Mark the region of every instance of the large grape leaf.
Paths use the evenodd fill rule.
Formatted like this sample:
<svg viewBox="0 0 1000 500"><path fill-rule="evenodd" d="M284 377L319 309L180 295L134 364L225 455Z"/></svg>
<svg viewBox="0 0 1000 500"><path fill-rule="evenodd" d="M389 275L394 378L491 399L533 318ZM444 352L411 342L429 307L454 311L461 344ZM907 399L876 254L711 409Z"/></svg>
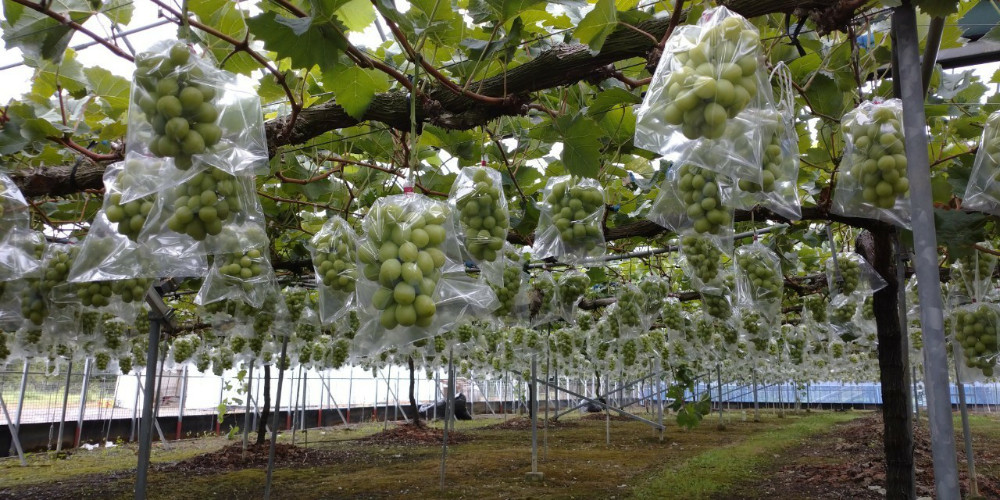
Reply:
<svg viewBox="0 0 1000 500"><path fill-rule="evenodd" d="M106 114L109 118L116 119L128 108L129 100L130 83L127 79L113 74L109 71L101 67L85 68L84 73L87 77L91 92L98 97Z"/></svg>
<svg viewBox="0 0 1000 500"><path fill-rule="evenodd" d="M59 62L74 33L73 28L41 13L9 0L3 0L5 20L2 22L3 38L8 49L19 48L26 57ZM92 14L91 7L86 0L50 0L49 9L82 25Z"/></svg>
<svg viewBox="0 0 1000 500"><path fill-rule="evenodd" d="M350 0L339 7L335 12L335 16L351 31L361 32L375 21L375 11L373 6L369 0Z"/></svg>
<svg viewBox="0 0 1000 500"><path fill-rule="evenodd" d="M80 96L87 88L87 79L83 70L83 65L76 60L75 51L68 49L63 57L58 63L44 59L35 61L26 58L25 61L30 65L38 65L32 83L32 94L37 98L46 99L54 95L59 87L74 95Z"/></svg>
<svg viewBox="0 0 1000 500"><path fill-rule="evenodd" d="M584 177L597 178L599 173L600 163L601 129L593 119L582 116L561 116L556 121L556 127L562 137L563 143L563 149L561 153L561 159L566 169L572 174Z"/></svg>
<svg viewBox="0 0 1000 500"><path fill-rule="evenodd" d="M328 23L314 23L312 17L298 18L287 18L271 12L266 12L247 20L247 24L256 39L263 41L265 48L276 53L279 59L289 58L295 68L311 68L317 64L322 70L336 66L338 53L346 47L346 41L343 35Z"/></svg>
<svg viewBox="0 0 1000 500"><path fill-rule="evenodd" d="M469 2L469 14L475 23L483 23L492 19L496 19L503 23L524 11L540 7L544 8L545 3L537 0L473 0Z"/></svg>
<svg viewBox="0 0 1000 500"><path fill-rule="evenodd" d="M617 25L617 11L614 0L598 0L593 9L582 19L574 32L574 37L584 44L588 45L593 53L599 52L606 39L614 30Z"/></svg>
<svg viewBox="0 0 1000 500"><path fill-rule="evenodd" d="M189 3L189 10L198 16L202 23L206 24L235 39L242 40L246 37L247 27L243 13L238 7L238 3L227 0L202 0ZM218 61L226 60L225 69L236 73L248 75L259 66L246 52L241 52L230 55L233 50L232 45L214 36L205 36L202 41Z"/></svg>
<svg viewBox="0 0 1000 500"><path fill-rule="evenodd" d="M107 17L111 22L122 25L130 24L134 10L134 0L105 0L99 12ZM198 2L192 2L193 6L204 2L200 1Z"/></svg>
<svg viewBox="0 0 1000 500"><path fill-rule="evenodd" d="M355 66L338 66L335 70L325 73L323 79L324 87L334 91L336 101L349 115L356 119L361 119L376 94L388 90L389 85L380 71L365 69Z"/></svg>

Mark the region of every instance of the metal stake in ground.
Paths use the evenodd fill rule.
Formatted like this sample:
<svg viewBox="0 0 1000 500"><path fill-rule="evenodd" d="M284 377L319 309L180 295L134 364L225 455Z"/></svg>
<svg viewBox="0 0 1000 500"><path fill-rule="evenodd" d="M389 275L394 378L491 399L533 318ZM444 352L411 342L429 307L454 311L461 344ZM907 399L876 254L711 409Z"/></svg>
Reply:
<svg viewBox="0 0 1000 500"><path fill-rule="evenodd" d="M969 497L974 498L979 496L974 456L972 445L972 439L967 408L965 387L960 374L958 356L955 356L955 367L956 383L959 399L959 404L961 416L968 475L969 481Z"/></svg>
<svg viewBox="0 0 1000 500"><path fill-rule="evenodd" d="M14 424L12 428L14 433L18 433L20 424L26 388L27 379L29 368L29 363L28 359L24 359L23 370L20 386L20 389L14 422ZM13 441L11 451L14 451L14 444Z"/></svg>
<svg viewBox="0 0 1000 500"><path fill-rule="evenodd" d="M92 364L89 358L85 360L85 367L81 392L80 403L78 412L78 416L74 439L74 448L79 447L86 408L87 396L90 375L91 375Z"/></svg>
<svg viewBox="0 0 1000 500"><path fill-rule="evenodd" d="M440 488L444 490L445 486L446 458L447 456L448 430L451 412L453 411L452 400L450 396L453 392L452 372L453 364L453 350L450 350L448 357L449 362L448 367L448 380L449 387L448 391L449 397L446 398L446 408L444 422L442 446L442 454L440 472Z"/></svg>
<svg viewBox="0 0 1000 500"><path fill-rule="evenodd" d="M756 376L756 370L752 370L753 395L754 415L754 422L760 422L759 413L759 409L758 388Z"/></svg>
<svg viewBox="0 0 1000 500"><path fill-rule="evenodd" d="M187 388L188 366L185 364L182 369L181 376L181 386L179 402L178 415L175 437L179 441L182 437L182 424L184 412Z"/></svg>
<svg viewBox="0 0 1000 500"><path fill-rule="evenodd" d="M657 407L657 422L660 427L658 430L659 437L659 441L662 442L664 438L663 417L663 392L662 383L663 385L662 375L663 375L660 358L658 357L654 357L654 368L657 374L656 381Z"/></svg>
<svg viewBox="0 0 1000 500"><path fill-rule="evenodd" d="M247 381L247 385L245 393L246 400L242 446L242 457L245 459L246 452L248 444L248 436L250 420L250 413L251 391L253 372L253 364L251 363L248 368Z"/></svg>
<svg viewBox="0 0 1000 500"><path fill-rule="evenodd" d="M27 466L22 447L19 438L19 431L17 427L12 427L11 436L13 445L15 448L20 460L22 466ZM7 422L12 422L6 405L2 398L2 394L0 394L0 408L2 408L4 416Z"/></svg>
<svg viewBox="0 0 1000 500"><path fill-rule="evenodd" d="M56 449L57 454L61 451L64 427L66 416L66 412L68 401L69 388L71 379L72 369L72 361L70 360L68 364L67 375L60 422L58 429L58 435Z"/></svg>
<svg viewBox="0 0 1000 500"><path fill-rule="evenodd" d="M538 457L537 420L538 414L537 381L537 354L532 353L531 362L531 389L530 394L531 416L531 439L532 443L531 462L531 471L527 475L528 480L539 481L544 479L544 474L538 471Z"/></svg>
<svg viewBox="0 0 1000 500"><path fill-rule="evenodd" d="M281 353L277 365L279 373L275 403L275 409L272 421L271 438L269 449L269 454L264 496L265 500L270 498L270 493L274 467L279 420L278 419L280 411L280 401L283 379L285 368L288 338L288 335L283 335Z"/></svg>
<svg viewBox="0 0 1000 500"><path fill-rule="evenodd" d="M134 496L135 500L144 500L146 496L146 489L147 475L152 443L153 417L153 398L155 390L159 342L161 322L161 316L150 310L149 315L150 328L148 342L145 376L145 390L143 394L142 414L139 426L139 453Z"/></svg>

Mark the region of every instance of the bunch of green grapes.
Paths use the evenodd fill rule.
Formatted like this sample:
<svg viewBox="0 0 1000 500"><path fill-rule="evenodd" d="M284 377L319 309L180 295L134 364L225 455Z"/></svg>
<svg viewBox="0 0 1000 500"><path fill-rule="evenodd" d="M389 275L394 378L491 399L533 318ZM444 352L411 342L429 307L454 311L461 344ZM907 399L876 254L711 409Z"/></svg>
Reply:
<svg viewBox="0 0 1000 500"><path fill-rule="evenodd" d="M758 32L743 19L735 16L724 19L716 25L702 31L698 39L689 50L673 52L673 66L664 84L663 98L668 102L663 111L664 122L680 127L684 135L691 140L701 138L716 139L723 136L728 120L747 107L757 93L758 82L755 76L758 68L761 46Z"/></svg>
<svg viewBox="0 0 1000 500"><path fill-rule="evenodd" d="M835 359L842 359L845 353L845 344L839 341L835 341L830 344L830 350L831 356Z"/></svg>
<svg viewBox="0 0 1000 500"><path fill-rule="evenodd" d="M183 43L179 42L169 49L169 54L141 54L136 59L135 82L144 93L137 104L152 126L154 134L149 145L149 152L158 157L173 157L176 168L185 170L191 167L193 155L205 153L222 139L222 130L216 123L219 117L219 111L216 104L216 88L211 84L199 82L204 78L204 71L191 58L191 52Z"/></svg>
<svg viewBox="0 0 1000 500"><path fill-rule="evenodd" d="M331 364L334 369L341 367L346 363L349 353L350 342L346 339L337 339L334 343L331 349Z"/></svg>
<svg viewBox="0 0 1000 500"><path fill-rule="evenodd" d="M308 322L298 322L295 327L295 334L298 339L307 342L311 342L316 336L318 332L318 328L315 324Z"/></svg>
<svg viewBox="0 0 1000 500"><path fill-rule="evenodd" d="M80 333L84 335L92 335L97 332L97 328L101 319L102 315L100 312L92 310L82 310L79 314Z"/></svg>
<svg viewBox="0 0 1000 500"><path fill-rule="evenodd" d="M581 331L585 332L590 330L594 325L594 316L591 312L587 311L579 311L576 317L576 322L577 326Z"/></svg>
<svg viewBox="0 0 1000 500"><path fill-rule="evenodd" d="M109 364L111 360L111 356L109 352L104 350L96 352L94 358L95 366L98 370L103 371L107 369Z"/></svg>
<svg viewBox="0 0 1000 500"><path fill-rule="evenodd" d="M619 325L633 328L642 326L642 320L641 305L643 301L642 293L635 287L631 286L625 286L620 289L616 299L616 307L614 311Z"/></svg>
<svg viewBox="0 0 1000 500"><path fill-rule="evenodd" d="M194 360L195 362L195 368L201 373L206 373L209 369L211 365L211 354L206 350L198 353Z"/></svg>
<svg viewBox="0 0 1000 500"><path fill-rule="evenodd" d="M513 264L504 266L502 277L502 286L490 285L497 297L500 303L500 307L494 312L498 316L508 316L514 312L516 304L516 299L521 288L522 276L522 271L519 265Z"/></svg>
<svg viewBox="0 0 1000 500"><path fill-rule="evenodd" d="M373 305L380 312L380 323L383 328L390 330L400 326L407 327L412 326L427 327L433 322L437 308L433 296L447 257L441 249L447 235L444 224L448 215L445 208L439 205L432 206L422 213L407 211L407 207L389 203L375 205L365 219L369 239L359 250L359 258L364 267L363 271L366 278L381 285L372 298Z"/></svg>
<svg viewBox="0 0 1000 500"><path fill-rule="evenodd" d="M83 283L79 283L76 287L76 295L83 306L98 308L108 306L114 293L112 281L101 280L103 281L98 281Z"/></svg>
<svg viewBox="0 0 1000 500"><path fill-rule="evenodd" d="M216 350L217 353L211 357L212 367L212 371L215 376L222 376L225 370L231 369L234 365L235 357L233 352L224 346L223 346Z"/></svg>
<svg viewBox="0 0 1000 500"><path fill-rule="evenodd" d="M738 266L741 272L741 276L749 286L753 298L757 300L780 300L782 296L783 278L780 269L776 270L768 265L771 261L767 258L766 250L761 247L747 247L738 252L736 258Z"/></svg>
<svg viewBox="0 0 1000 500"><path fill-rule="evenodd" d="M221 233L224 225L241 209L241 201L239 195L239 180L234 176L220 169L209 167L171 190L164 198L164 206L170 214L167 223L168 229L180 234L185 234L198 241L205 240L208 235L214 236Z"/></svg>
<svg viewBox="0 0 1000 500"><path fill-rule="evenodd" d="M145 224L146 220L154 205L154 198L149 196L122 203L122 194L113 192L108 199L108 205L105 214L109 222L114 223L118 232L133 241L137 241L139 235Z"/></svg>
<svg viewBox="0 0 1000 500"><path fill-rule="evenodd" d="M127 354L118 357L119 368L122 374L128 375L132 370L133 364L133 360L131 355Z"/></svg>
<svg viewBox="0 0 1000 500"><path fill-rule="evenodd" d="M839 270L842 281L840 285L840 292L846 295L851 294L857 290L860 283L861 273L860 264L853 259L841 258L837 260L837 266Z"/></svg>
<svg viewBox="0 0 1000 500"><path fill-rule="evenodd" d="M764 353L768 351L770 340L767 336L756 336L749 339L751 344L758 353Z"/></svg>
<svg viewBox="0 0 1000 500"><path fill-rule="evenodd" d="M0 362L5 362L11 353L8 344L8 334L1 329L0 330Z"/></svg>
<svg viewBox="0 0 1000 500"><path fill-rule="evenodd" d="M861 318L870 321L875 319L874 307L873 306L873 296L867 296L864 300L861 307Z"/></svg>
<svg viewBox="0 0 1000 500"><path fill-rule="evenodd" d="M981 304L968 309L961 309L955 312L955 340L961 346L965 365L970 368L978 369L987 377L992 377L1000 350L998 350L998 336L1000 336L1000 319L996 310L987 305Z"/></svg>
<svg viewBox="0 0 1000 500"><path fill-rule="evenodd" d="M732 307L728 298L724 293L720 293L713 290L713 291L701 293L702 303L706 314L712 317L723 320L729 319L732 315Z"/></svg>
<svg viewBox="0 0 1000 500"><path fill-rule="evenodd" d="M819 295L813 295L803 298L803 307L811 313L813 319L818 323L823 324L827 322L828 314L827 303L823 296Z"/></svg>
<svg viewBox="0 0 1000 500"><path fill-rule="evenodd" d="M230 349L235 353L241 353L247 348L248 342L247 338L241 335L235 335L228 338L229 342Z"/></svg>
<svg viewBox="0 0 1000 500"><path fill-rule="evenodd" d="M705 284L715 281L719 274L722 256L722 252L710 239L696 235L686 235L681 238L681 250L695 277Z"/></svg>
<svg viewBox="0 0 1000 500"><path fill-rule="evenodd" d="M261 276L264 272L267 264L260 249L253 248L244 252L239 252L226 254L215 257L223 259L218 271L232 283L240 285L245 292L250 292L254 287L253 279Z"/></svg>
<svg viewBox="0 0 1000 500"><path fill-rule="evenodd" d="M145 300L146 293L154 281L154 278L133 278L129 279L111 281L112 292L117 295L126 303L141 302Z"/></svg>
<svg viewBox="0 0 1000 500"><path fill-rule="evenodd" d="M846 133L852 134L853 142L850 174L860 185L862 199L878 208L889 209L894 207L898 198L905 196L909 190L909 183L907 177L907 167L902 126L895 110L887 106L876 106L871 116L871 120L862 122L856 118L847 120Z"/></svg>
<svg viewBox="0 0 1000 500"><path fill-rule="evenodd" d="M664 303L661 315L664 325L669 329L675 331L682 331L684 328L684 318L682 312L682 307L680 303L675 301L669 301Z"/></svg>
<svg viewBox="0 0 1000 500"><path fill-rule="evenodd" d="M553 280L541 277L533 282L533 290L534 294L537 299L539 306L538 310L532 316L540 316L544 317L553 313L553 299L555 291L555 286Z"/></svg>
<svg viewBox="0 0 1000 500"><path fill-rule="evenodd" d="M477 330L481 326L468 322L463 322L456 330L458 342L463 344L471 341L476 335Z"/></svg>
<svg viewBox="0 0 1000 500"><path fill-rule="evenodd" d="M171 344L171 349L175 363L182 363L190 359L201 344L201 338L196 334L192 333L176 337Z"/></svg>
<svg viewBox="0 0 1000 500"><path fill-rule="evenodd" d="M475 168L473 176L474 188L456 200L456 207L459 213L467 250L477 262L485 261L490 262L495 261L503 247L509 227L509 216L506 209L501 202L503 195L500 186L494 184L485 168Z"/></svg>
<svg viewBox="0 0 1000 500"><path fill-rule="evenodd" d="M974 295L981 291L974 289L980 285L974 282L978 279L981 282L990 280L997 261L997 256L975 250L974 251L957 259L962 271L963 278L970 293ZM1000 177L1000 171L996 174Z"/></svg>
<svg viewBox="0 0 1000 500"><path fill-rule="evenodd" d="M356 251L354 246L344 235L336 235L332 232L321 232L311 241L314 248L313 263L318 279L325 286L334 291L351 293L355 291L357 275L356 262Z"/></svg>
<svg viewBox="0 0 1000 500"><path fill-rule="evenodd" d="M137 335L130 338L129 353L131 357L132 364L141 368L146 366L146 355L148 348L148 335Z"/></svg>
<svg viewBox="0 0 1000 500"><path fill-rule="evenodd" d="M308 290L301 288L290 288L284 291L284 295L289 321L297 324L307 304L308 294Z"/></svg>
<svg viewBox="0 0 1000 500"><path fill-rule="evenodd" d="M639 289L642 293L642 307L645 313L650 314L657 314L661 311L661 307L669 292L669 287L666 281L659 278L651 274L648 274L639 281L638 285Z"/></svg>
<svg viewBox="0 0 1000 500"><path fill-rule="evenodd" d="M571 273L565 273L558 279L558 295L563 307L567 309L575 306L586 291L590 284L590 279L588 275L581 273Z"/></svg>
<svg viewBox="0 0 1000 500"><path fill-rule="evenodd" d="M600 217L593 217L604 207L604 192L598 187L581 185L581 179L576 176L572 176L566 180L553 184L550 191L544 201L550 207L553 224L559 232L560 238L563 243L570 246L587 250L594 249L602 236L602 221Z"/></svg>
<svg viewBox="0 0 1000 500"><path fill-rule="evenodd" d="M677 172L677 188L682 201L685 205L687 215L690 219L696 232L716 234L724 227L728 227L732 222L731 216L728 209L723 204L720 189L715 172L690 164L682 164Z"/></svg>
<svg viewBox="0 0 1000 500"><path fill-rule="evenodd" d="M57 286L66 282L72 263L78 253L79 247L71 247L56 249L51 256L44 261L41 273L41 278L33 278L25 280L27 285L21 293L21 315L36 326L42 325L48 314L50 292Z"/></svg>
<svg viewBox="0 0 1000 500"><path fill-rule="evenodd" d="M716 322L717 329L723 340L727 345L739 348L741 343L739 339L739 334L738 330L728 323L724 322Z"/></svg>
<svg viewBox="0 0 1000 500"><path fill-rule="evenodd" d="M768 132L769 139L763 150L761 177L761 182L759 183L748 180L739 180L738 185L739 189L746 192L754 193L763 192L768 193L774 191L776 181L781 179L785 166L785 162L791 160L783 154L781 143L781 128Z"/></svg>
<svg viewBox="0 0 1000 500"><path fill-rule="evenodd" d="M805 339L801 338L787 338L786 341L788 349L789 358L793 364L799 365L803 364L806 350Z"/></svg>
<svg viewBox="0 0 1000 500"><path fill-rule="evenodd" d="M308 364L312 358L313 351L311 343L307 342L302 342L298 347L297 351L297 356L299 364Z"/></svg>
<svg viewBox="0 0 1000 500"><path fill-rule="evenodd" d="M918 329L910 329L909 333L909 337L910 341L909 344L911 348L917 351L921 350L923 347L922 330Z"/></svg>
<svg viewBox="0 0 1000 500"><path fill-rule="evenodd" d="M555 337L558 353L565 359L572 357L574 350L574 338L573 331L568 328L561 328L555 332Z"/></svg>
<svg viewBox="0 0 1000 500"><path fill-rule="evenodd" d="M760 337L764 333L763 328L763 319L757 310L743 309L740 314L741 326L743 330L749 336L753 338Z"/></svg>
<svg viewBox="0 0 1000 500"><path fill-rule="evenodd" d="M690 332L691 340L695 341L701 345L709 345L715 330L713 324L709 319L702 317L696 321L693 328Z"/></svg>
<svg viewBox="0 0 1000 500"><path fill-rule="evenodd" d="M620 347L621 360L623 366L628 367L634 366L637 358L638 350L637 342L633 339L630 339L623 342Z"/></svg>

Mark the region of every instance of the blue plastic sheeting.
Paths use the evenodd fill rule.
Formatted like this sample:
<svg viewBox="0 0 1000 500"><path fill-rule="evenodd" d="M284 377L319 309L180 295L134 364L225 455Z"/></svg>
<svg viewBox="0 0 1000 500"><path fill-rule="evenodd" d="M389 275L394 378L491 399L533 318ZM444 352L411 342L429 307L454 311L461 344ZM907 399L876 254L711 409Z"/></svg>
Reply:
<svg viewBox="0 0 1000 500"><path fill-rule="evenodd" d="M781 402L788 403L798 400L804 403L819 404L854 404L865 405L882 403L880 384L818 383L797 387L791 384L758 386L758 403L768 404ZM996 383L978 384L965 384L966 399L967 405L1000 405L1000 384ZM722 403L754 403L752 385L722 384ZM709 388L712 401L718 401L718 388L714 383L710 386L701 383L695 387L695 394L700 396ZM917 393L920 406L925 406L924 394L922 384L918 384ZM957 386L951 384L951 400L954 405L958 404ZM647 386L643 391L643 396L656 400L655 391ZM687 392L686 399L693 399L693 393Z"/></svg>

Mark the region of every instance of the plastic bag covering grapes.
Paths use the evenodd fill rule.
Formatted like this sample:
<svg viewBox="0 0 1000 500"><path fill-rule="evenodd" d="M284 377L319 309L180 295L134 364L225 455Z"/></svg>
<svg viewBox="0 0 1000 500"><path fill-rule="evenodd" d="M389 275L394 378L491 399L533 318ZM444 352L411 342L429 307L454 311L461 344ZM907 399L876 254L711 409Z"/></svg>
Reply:
<svg viewBox="0 0 1000 500"><path fill-rule="evenodd" d="M649 318L642 310L643 294L635 284L625 284L617 289L613 318L617 323L618 334L616 338L627 339L635 338L649 330L650 324Z"/></svg>
<svg viewBox="0 0 1000 500"><path fill-rule="evenodd" d="M578 305L590 285L590 279L588 275L578 270L572 269L564 272L558 277L555 298L557 309L556 313L564 321L571 324L575 324L575 317Z"/></svg>
<svg viewBox="0 0 1000 500"><path fill-rule="evenodd" d="M751 244L739 247L735 250L737 302L740 306L753 310L764 316L768 320L774 320L780 316L784 282L781 266L780 257L773 251L758 241Z"/></svg>
<svg viewBox="0 0 1000 500"><path fill-rule="evenodd" d="M553 256L561 262L569 264L598 265L603 263L598 258L605 254L605 242L603 230L603 222L605 210L604 192L597 180L566 175L550 178L546 184L535 240L532 250L532 256L541 259Z"/></svg>
<svg viewBox="0 0 1000 500"><path fill-rule="evenodd" d="M641 293L641 309L643 314L649 319L650 323L658 319L663 311L665 301L670 293L669 282L664 277L649 273L642 277L638 283L638 287Z"/></svg>
<svg viewBox="0 0 1000 500"><path fill-rule="evenodd" d="M486 267L500 267L500 273L492 273L485 275L499 302L499 306L494 313L493 317L506 323L513 323L529 317L529 276L525 271L521 258L508 243L502 258L492 263L486 264ZM499 274L499 280L495 276Z"/></svg>
<svg viewBox="0 0 1000 500"><path fill-rule="evenodd" d="M827 260L825 265L827 281L838 294L849 295L856 293L867 294L874 293L887 286L886 282L862 256L855 252L837 252L836 260L832 257Z"/></svg>
<svg viewBox="0 0 1000 500"><path fill-rule="evenodd" d="M973 249L970 253L957 259L952 271L957 273L967 295L976 302L983 302L987 294L991 290L993 281L992 276L997 264L997 257L988 253ZM980 246L989 247L989 243L981 241Z"/></svg>
<svg viewBox="0 0 1000 500"><path fill-rule="evenodd" d="M317 283L319 318L323 324L331 324L348 312L355 302L357 275L357 249L358 237L347 221L340 217L334 216L327 220L318 232L310 239L308 247L311 254Z"/></svg>
<svg viewBox="0 0 1000 500"><path fill-rule="evenodd" d="M27 202L16 184L4 173L0 172L0 240L14 227L27 227L30 219Z"/></svg>
<svg viewBox="0 0 1000 500"><path fill-rule="evenodd" d="M723 138L731 121L747 108L759 108L764 99L757 89L769 89L763 67L761 45L757 29L743 18L723 7L705 11L697 26L680 26L667 42L644 100L638 111L635 139L636 146L658 153L670 160L677 160L684 151L702 141L711 141L722 150L730 149Z"/></svg>
<svg viewBox="0 0 1000 500"><path fill-rule="evenodd" d="M761 206L792 220L801 219L801 210L797 184L799 169L799 157L798 134L795 127L795 105L790 72L783 62L774 69L780 89L773 109L769 106L752 114L755 128L763 146L758 165L761 170L761 182L756 182L743 178L734 184L731 204L734 208L750 209L757 205Z"/></svg>
<svg viewBox="0 0 1000 500"><path fill-rule="evenodd" d="M998 340L1000 340L1000 308L995 304L973 303L956 308L951 316L951 324L954 334L954 349L961 359L957 361L963 382L977 382L993 377L1000 353L998 349Z"/></svg>
<svg viewBox="0 0 1000 500"><path fill-rule="evenodd" d="M830 210L841 215L872 218L907 228L910 222L908 194L909 186L902 123L902 102L897 99L891 99L879 104L865 102L844 116L843 127L845 150Z"/></svg>
<svg viewBox="0 0 1000 500"><path fill-rule="evenodd" d="M464 268L455 229L448 205L417 194L409 193L380 198L373 204L362 224L364 236L358 248L358 265L360 272L357 285L361 326L354 340L357 352L372 353L390 346L402 346L433 335L453 324L457 318L454 307L467 299L470 304L479 304L481 290L495 299L488 285L464 278Z"/></svg>
<svg viewBox="0 0 1000 500"><path fill-rule="evenodd" d="M43 324L56 323L68 317L72 318L74 314L73 307L53 307L53 291L56 287L65 283L73 260L78 250L77 246L66 244L56 244L52 243L45 246L42 263L39 269L24 279L24 285L20 293L21 315L29 328L41 327Z"/></svg>
<svg viewBox="0 0 1000 500"><path fill-rule="evenodd" d="M976 154L972 170L962 202L964 208L1000 215L1000 110L991 114L987 119L981 139L980 146Z"/></svg>
<svg viewBox="0 0 1000 500"><path fill-rule="evenodd" d="M860 303L860 296L851 294L853 295L837 295L830 301L829 305L828 314L829 324L834 333L840 337L844 342L853 342L863 337L864 333L860 323L859 309Z"/></svg>
<svg viewBox="0 0 1000 500"><path fill-rule="evenodd" d="M494 262L501 257L509 226L508 204L503 191L500 171L485 167L464 167L452 185L448 201L452 208L452 212L458 219L459 238L472 261L481 266L485 262Z"/></svg>
<svg viewBox="0 0 1000 500"><path fill-rule="evenodd" d="M685 274L689 279L693 289L698 290L707 287L717 287L721 285L723 280L728 274L727 269L730 265L728 252L733 240L717 238L710 235L700 234L693 230L689 229L680 232L680 250L682 266Z"/></svg>
<svg viewBox="0 0 1000 500"><path fill-rule="evenodd" d="M165 158L166 164L184 172L199 164L211 165L231 174L250 173L266 168L268 157L259 97L249 86L241 84L233 74L216 68L210 59L195 55L185 44L175 41L160 41L148 51L137 56L129 110L129 128L126 142L128 150L149 158ZM146 174L160 175L159 169L149 169Z"/></svg>
<svg viewBox="0 0 1000 500"><path fill-rule="evenodd" d="M747 306L742 306L738 308L737 322L737 327L739 332L748 343L748 345L752 352L761 355L766 355L768 342L775 334L778 330L781 318L772 316L765 314L753 307Z"/></svg>
<svg viewBox="0 0 1000 500"><path fill-rule="evenodd" d="M692 164L685 163L672 166L668 172L657 197L649 212L649 219L662 226L678 232L690 228L696 233L717 236L724 240L729 240L733 230L733 209L724 202L723 191L728 189L726 179L714 172ZM730 240L725 245L732 245Z"/></svg>
<svg viewBox="0 0 1000 500"><path fill-rule="evenodd" d="M531 291L529 292L530 310L530 325L533 327L547 324L558 319L560 315L558 309L558 305L556 301L556 282L551 273L547 271L543 271L533 277Z"/></svg>
<svg viewBox="0 0 1000 500"><path fill-rule="evenodd" d="M220 241L227 241L219 253L214 254L212 266L195 299L195 303L201 305L227 299L241 301L245 304L256 308L261 306L266 298L267 292L276 286L276 280L269 256L269 242L263 227L250 223L245 225L228 227L220 236Z"/></svg>
<svg viewBox="0 0 1000 500"><path fill-rule="evenodd" d="M11 228L0 240L0 283L19 279L37 270L40 265L40 252L44 247L44 237L39 233L25 226Z"/></svg>

